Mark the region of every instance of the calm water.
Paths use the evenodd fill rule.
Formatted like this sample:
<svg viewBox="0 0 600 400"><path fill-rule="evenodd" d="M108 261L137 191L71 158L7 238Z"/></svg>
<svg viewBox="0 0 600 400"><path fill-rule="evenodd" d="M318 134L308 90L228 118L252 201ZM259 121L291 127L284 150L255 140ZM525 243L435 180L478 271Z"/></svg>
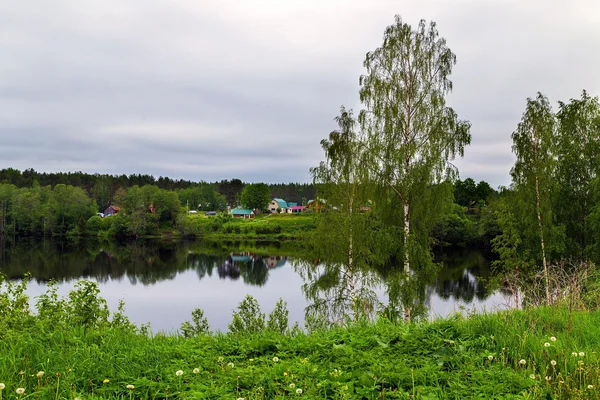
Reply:
<svg viewBox="0 0 600 400"><path fill-rule="evenodd" d="M0 272L17 281L28 271L32 274L33 279L28 288L28 295L34 297L45 291L47 281L53 279L59 282L59 293L66 295L78 280L85 279L96 281L111 310L115 310L120 298L126 301L126 314L137 324L150 323L153 330L175 331L183 321L188 320L194 307L203 309L212 329L225 331L235 308L247 293L258 299L263 312L269 314L279 297L287 301L291 322L303 323L306 307L325 299L329 300L344 293L342 282L331 282L318 262L301 256L293 243L282 244L174 242L139 242L124 244L76 243L52 241L21 241L15 244L0 246ZM505 294L487 292L484 282L490 273L489 262L481 252L475 250L441 254L438 259L444 263L443 271L424 288L426 311L431 317L444 316L464 308L490 311L506 307L509 302ZM388 301L386 284L379 277L385 272L372 271L354 277L360 287L366 281L371 283L368 287L383 303ZM340 310L331 309L334 314Z"/></svg>

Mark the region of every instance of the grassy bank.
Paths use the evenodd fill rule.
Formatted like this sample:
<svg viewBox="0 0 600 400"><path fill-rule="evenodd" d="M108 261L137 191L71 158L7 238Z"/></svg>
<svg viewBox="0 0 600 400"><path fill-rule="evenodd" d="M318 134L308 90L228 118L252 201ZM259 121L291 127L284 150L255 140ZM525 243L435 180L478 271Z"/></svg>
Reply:
<svg viewBox="0 0 600 400"><path fill-rule="evenodd" d="M52 290L38 300L39 314L30 313L22 286L3 286L0 297L0 383L5 384L1 398L70 399L128 398L261 399L300 397L315 399L455 399L475 398L570 399L596 398L600 369L597 346L600 341L600 312L571 312L562 308L542 308L402 325L394 325L382 316L376 322L356 322L344 327L315 330L309 333L299 329L287 329L285 310L279 309L266 318L254 308L250 298L234 315L230 333L205 334L205 322L200 314L186 329L187 336L175 334L150 335L147 329L132 326L120 310L110 316L94 284L82 283L67 298L61 299ZM16 388L24 388L24 394L17 395Z"/></svg>
<svg viewBox="0 0 600 400"><path fill-rule="evenodd" d="M315 229L315 219L319 215L311 214L261 214L252 219L244 219L238 218L234 219L228 216L223 216L209 217L202 215L192 215L188 216L190 223L200 235L197 235L208 239L233 240L276 240L299 239L305 238L311 232Z"/></svg>

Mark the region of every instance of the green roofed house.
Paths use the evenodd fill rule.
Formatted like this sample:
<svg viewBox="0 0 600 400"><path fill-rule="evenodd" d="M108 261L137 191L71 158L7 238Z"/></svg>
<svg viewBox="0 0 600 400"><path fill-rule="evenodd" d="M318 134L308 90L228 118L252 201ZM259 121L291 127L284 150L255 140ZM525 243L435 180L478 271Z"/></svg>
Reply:
<svg viewBox="0 0 600 400"><path fill-rule="evenodd" d="M269 209L271 213L277 213L277 208L281 209L281 213L286 213L289 206L287 202L285 200L278 198L274 198L269 205Z"/></svg>
<svg viewBox="0 0 600 400"><path fill-rule="evenodd" d="M233 218L237 218L252 219L256 216L255 215L253 211L249 209L240 209L236 208L231 210L231 214Z"/></svg>

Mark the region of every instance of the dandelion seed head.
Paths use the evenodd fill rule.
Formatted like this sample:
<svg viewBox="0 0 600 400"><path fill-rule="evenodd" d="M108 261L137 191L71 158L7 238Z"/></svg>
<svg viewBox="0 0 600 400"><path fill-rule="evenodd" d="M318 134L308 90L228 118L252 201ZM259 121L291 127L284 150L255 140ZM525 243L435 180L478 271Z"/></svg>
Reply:
<svg viewBox="0 0 600 400"><path fill-rule="evenodd" d="M295 389L295 384L294 383L290 383L289 386L289 388L293 389L294 387Z"/></svg>
<svg viewBox="0 0 600 400"><path fill-rule="evenodd" d="M218 362L223 362L224 358L221 356L217 358Z"/></svg>
<svg viewBox="0 0 600 400"><path fill-rule="evenodd" d="M594 386L590 384L590 385L587 386L588 391L589 390L593 390L594 388Z"/></svg>
<svg viewBox="0 0 600 400"><path fill-rule="evenodd" d="M234 367L234 363L230 362L226 365L230 368L233 368Z"/></svg>
<svg viewBox="0 0 600 400"><path fill-rule="evenodd" d="M550 381L552 379L551 376L546 376L545 379L546 381Z"/></svg>
<svg viewBox="0 0 600 400"><path fill-rule="evenodd" d="M494 356L493 355L490 355L487 357L490 361L493 360Z"/></svg>
<svg viewBox="0 0 600 400"><path fill-rule="evenodd" d="M521 359L519 362L519 364L524 365L526 364L526 360L525 359Z"/></svg>
<svg viewBox="0 0 600 400"><path fill-rule="evenodd" d="M6 386L5 385L4 383L0 383L0 390L4 390Z"/></svg>
<svg viewBox="0 0 600 400"><path fill-rule="evenodd" d="M553 342L555 342L557 340L556 337L552 336L551 338L550 336L550 340Z"/></svg>
<svg viewBox="0 0 600 400"><path fill-rule="evenodd" d="M572 356L576 356L579 354L576 352L572 352L571 354Z"/></svg>
<svg viewBox="0 0 600 400"><path fill-rule="evenodd" d="M278 362L279 360L279 358L277 357L273 357L272 361L273 359L273 362Z"/></svg>
<svg viewBox="0 0 600 400"><path fill-rule="evenodd" d="M42 378L44 374L44 371L38 371L36 375L38 378Z"/></svg>
<svg viewBox="0 0 600 400"><path fill-rule="evenodd" d="M551 360L551 362L550 362L552 366L556 366L557 362L555 360Z"/></svg>
<svg viewBox="0 0 600 400"><path fill-rule="evenodd" d="M534 374L530 374L530 379L535 380L536 379L536 375Z"/></svg>
<svg viewBox="0 0 600 400"><path fill-rule="evenodd" d="M300 388L299 387L296 391L297 394L300 395L303 393L302 389Z"/></svg>
<svg viewBox="0 0 600 400"><path fill-rule="evenodd" d="M176 371L176 376L182 376L184 372L181 370Z"/></svg>
<svg viewBox="0 0 600 400"><path fill-rule="evenodd" d="M22 395L25 391L25 389L23 388L18 388L17 387L16 392L18 395Z"/></svg>
<svg viewBox="0 0 600 400"><path fill-rule="evenodd" d="M199 368L194 368L192 372L195 374L198 374L200 372Z"/></svg>
<svg viewBox="0 0 600 400"><path fill-rule="evenodd" d="M136 387L135 386L131 384L130 384L126 386L127 389L132 390Z"/></svg>
<svg viewBox="0 0 600 400"><path fill-rule="evenodd" d="M586 356L585 355L585 353L583 352L579 352L579 356L582 357Z"/></svg>
<svg viewBox="0 0 600 400"><path fill-rule="evenodd" d="M245 400L245 398L241 397L239 398L236 399L238 400Z"/></svg>
<svg viewBox="0 0 600 400"><path fill-rule="evenodd" d="M545 342L547 343L544 343L544 347L550 347L550 343L549 342Z"/></svg>

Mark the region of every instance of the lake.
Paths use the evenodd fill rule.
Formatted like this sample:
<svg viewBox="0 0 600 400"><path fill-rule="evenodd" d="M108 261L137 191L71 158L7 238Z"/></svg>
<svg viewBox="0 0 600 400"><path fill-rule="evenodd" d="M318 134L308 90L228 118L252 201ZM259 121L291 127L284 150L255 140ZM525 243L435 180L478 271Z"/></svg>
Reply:
<svg viewBox="0 0 600 400"><path fill-rule="evenodd" d="M184 321L191 319L191 311L196 308L203 309L212 329L225 331L239 302L249 293L257 299L264 313L268 314L280 297L287 302L291 324L298 322L303 325L306 307L323 300L323 305L345 292L338 282L330 280L324 284L327 277L319 262L301 254L293 242L277 243L245 243L165 241L141 241L130 243L73 242L62 240L22 240L0 246L0 272L13 280L20 280L28 271L33 278L26 292L33 298L45 291L47 282L51 279L58 281L59 294L65 295L82 279L96 281L111 310L115 311L120 298L126 302L126 314L136 324L150 323L152 331L175 332ZM431 318L448 315L461 310L494 311L509 306L509 296L503 292L488 292L485 283L491 274L489 257L479 250L465 250L440 253L437 257L444 267L423 289L427 316ZM353 276L353 285L368 288L381 302L388 300L385 279L377 278L387 274L378 270ZM332 308L330 312L335 313L340 310Z"/></svg>

